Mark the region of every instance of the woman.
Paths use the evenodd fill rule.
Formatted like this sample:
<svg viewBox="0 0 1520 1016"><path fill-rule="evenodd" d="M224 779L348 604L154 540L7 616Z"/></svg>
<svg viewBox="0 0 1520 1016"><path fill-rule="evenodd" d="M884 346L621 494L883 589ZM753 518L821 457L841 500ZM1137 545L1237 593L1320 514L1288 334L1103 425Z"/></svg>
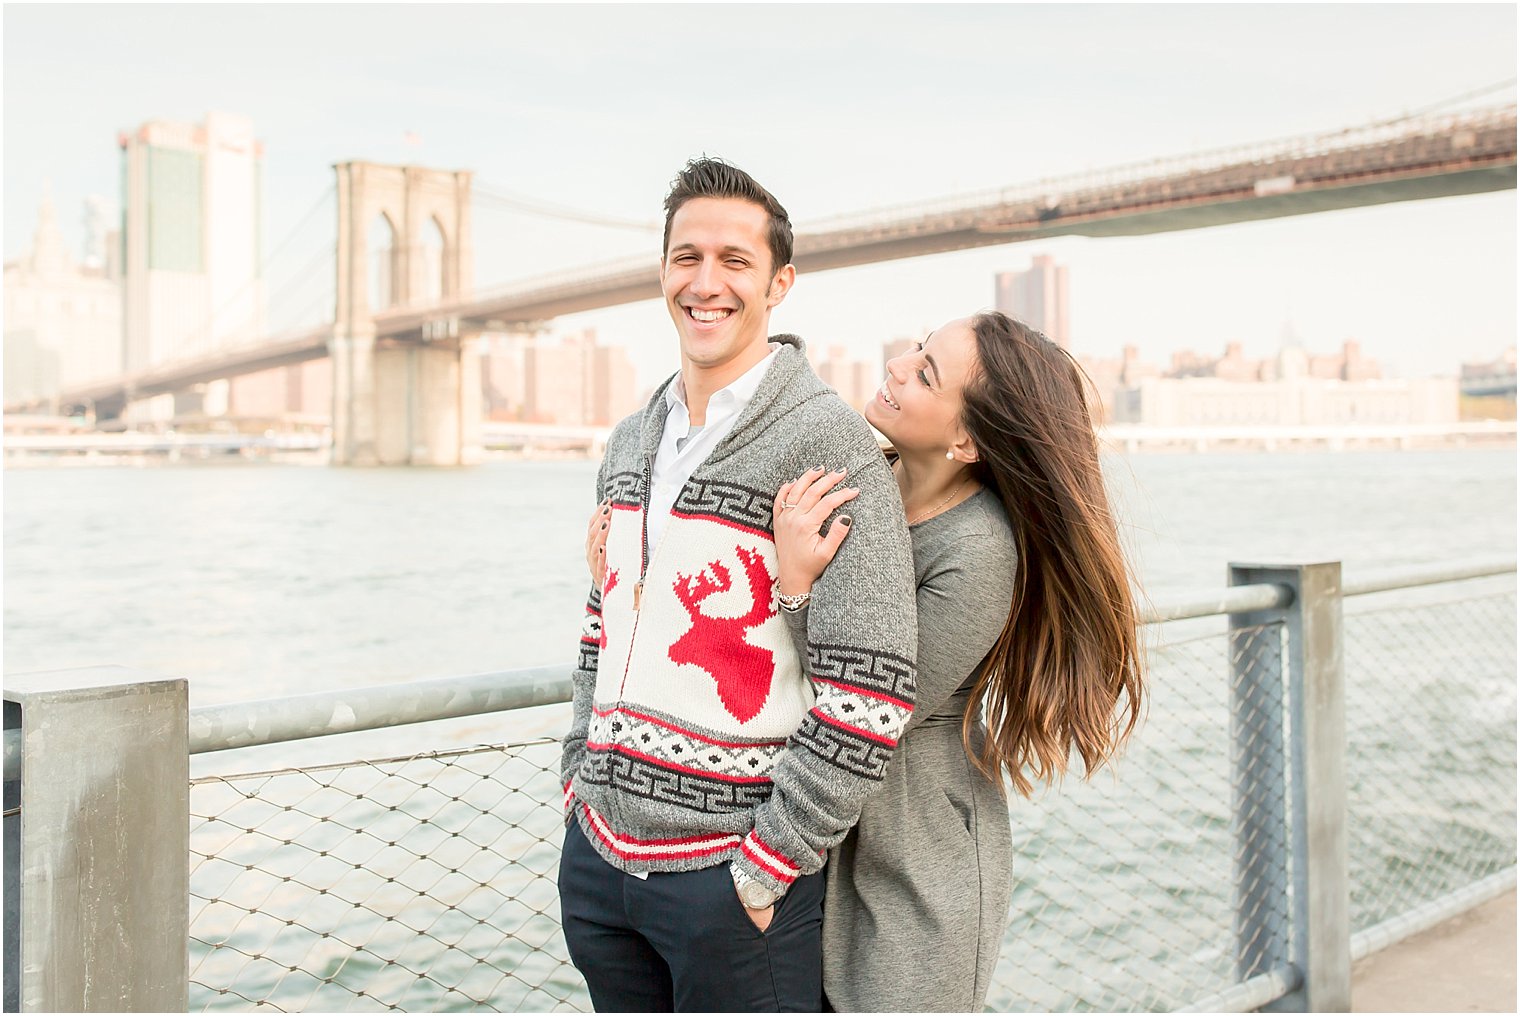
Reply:
<svg viewBox="0 0 1520 1016"><path fill-rule="evenodd" d="M881 786L867 801L858 824L829 857L823 936L825 993L840 1011L980 1011L1005 927L1011 887L1012 847L1003 776L1024 796L1065 772L1073 749L1088 776L1113 756L1138 719L1143 694L1136 610L1103 482L1081 371L1063 349L1004 314L988 313L950 323L887 365L888 377L864 414L895 448L894 464L913 544L919 629L917 705ZM778 590L800 653L806 654L806 596L844 537L833 526L821 536L822 523L853 495L834 488L844 476L815 469L777 491L773 516L779 563ZM597 522L593 519L587 557L598 570Z"/></svg>

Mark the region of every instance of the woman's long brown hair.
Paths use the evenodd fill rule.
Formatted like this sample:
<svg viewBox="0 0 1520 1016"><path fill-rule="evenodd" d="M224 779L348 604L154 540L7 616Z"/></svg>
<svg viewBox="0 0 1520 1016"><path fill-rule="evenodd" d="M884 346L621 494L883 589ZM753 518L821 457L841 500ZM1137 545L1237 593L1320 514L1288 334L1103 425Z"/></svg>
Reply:
<svg viewBox="0 0 1520 1016"><path fill-rule="evenodd" d="M1087 776L1112 759L1138 722L1145 693L1136 601L1102 478L1097 440L1087 402L1084 373L1068 353L1036 331L1000 313L984 313L972 319L980 365L965 388L962 420L978 451L975 477L1000 497L1015 535L1017 565L1010 613L998 641L985 660L963 723L963 739L978 768L1001 787L1004 771L1020 795L1031 796L1036 782L1050 783L1066 771L1072 750L1081 757ZM985 708L987 736L979 751L972 747L979 705Z"/></svg>

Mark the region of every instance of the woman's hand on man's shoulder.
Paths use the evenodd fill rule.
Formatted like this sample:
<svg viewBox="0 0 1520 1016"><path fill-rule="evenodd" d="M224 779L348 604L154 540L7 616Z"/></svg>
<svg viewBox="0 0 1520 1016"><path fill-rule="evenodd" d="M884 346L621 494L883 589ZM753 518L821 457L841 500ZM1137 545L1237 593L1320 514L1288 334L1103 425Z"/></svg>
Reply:
<svg viewBox="0 0 1520 1016"><path fill-rule="evenodd" d="M810 591L813 584L832 560L849 531L850 516L841 514L826 535L819 535L823 524L835 510L856 497L860 491L850 487L830 490L847 477L844 470L827 471L822 467L815 467L778 489L773 505L773 528L779 563L779 592L785 595L796 595Z"/></svg>

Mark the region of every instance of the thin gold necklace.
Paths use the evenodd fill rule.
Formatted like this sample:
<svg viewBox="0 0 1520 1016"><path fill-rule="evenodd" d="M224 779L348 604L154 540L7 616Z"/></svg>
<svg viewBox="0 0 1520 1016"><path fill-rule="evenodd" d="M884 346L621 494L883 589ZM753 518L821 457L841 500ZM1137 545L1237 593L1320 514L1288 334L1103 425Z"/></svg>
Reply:
<svg viewBox="0 0 1520 1016"><path fill-rule="evenodd" d="M947 497L934 507L918 516L916 519L910 519L907 523L910 527L920 522L933 515L941 509L951 501L965 484L968 478L964 476L961 481L950 493Z"/></svg>

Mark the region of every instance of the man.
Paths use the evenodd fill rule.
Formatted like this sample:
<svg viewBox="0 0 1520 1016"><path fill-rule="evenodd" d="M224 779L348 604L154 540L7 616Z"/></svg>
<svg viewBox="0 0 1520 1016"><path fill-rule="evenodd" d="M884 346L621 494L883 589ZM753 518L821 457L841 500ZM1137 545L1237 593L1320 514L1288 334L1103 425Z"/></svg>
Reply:
<svg viewBox="0 0 1520 1016"><path fill-rule="evenodd" d="M565 939L600 1011L817 1011L822 1005L820 938L824 854L856 823L864 796L879 781L913 704L916 633L910 545L895 481L864 420L817 379L796 336L767 337L770 311L782 302L794 281L791 228L785 209L746 173L712 159L689 162L667 195L662 290L680 341L681 367L643 409L614 428L597 481L608 529L604 575L588 602L562 768L568 827L559 874ZM771 513L776 490L811 467L840 468L860 494L823 534L842 548L811 594L807 667L797 657L779 609L801 609L803 602L778 601Z"/></svg>

